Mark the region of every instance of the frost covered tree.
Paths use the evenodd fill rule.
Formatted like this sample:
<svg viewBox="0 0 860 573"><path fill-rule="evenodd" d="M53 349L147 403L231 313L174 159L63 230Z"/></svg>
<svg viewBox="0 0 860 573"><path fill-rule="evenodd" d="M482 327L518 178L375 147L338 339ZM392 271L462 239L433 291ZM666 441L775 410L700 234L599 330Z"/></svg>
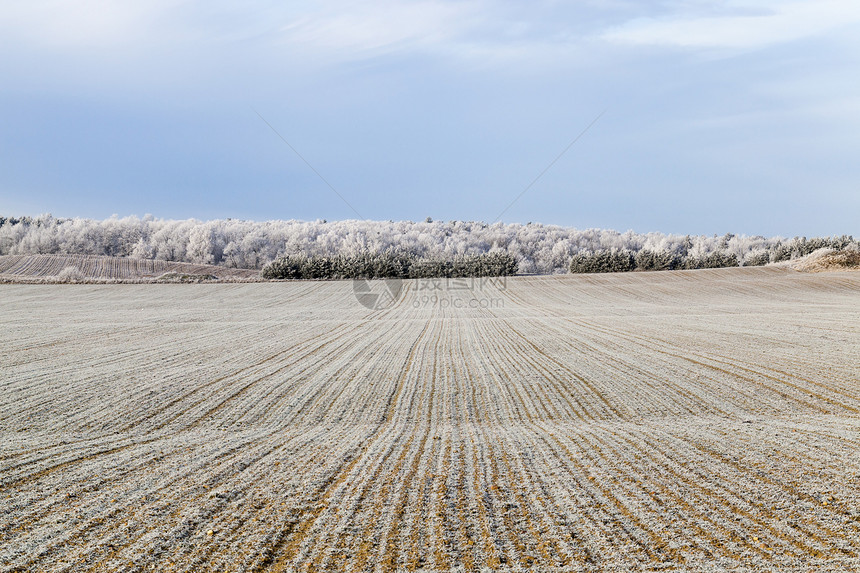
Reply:
<svg viewBox="0 0 860 573"><path fill-rule="evenodd" d="M723 264L734 260L736 264L762 264L767 253L768 263L802 256L820 248L840 248L857 242L851 237L807 238L767 238L728 234L721 236L691 236L596 229L576 229L550 225L427 220L418 221L249 221L229 219L210 221L157 219L153 217L112 217L103 221L77 218L63 219L45 215L34 217L0 216L0 254L78 254L124 256L171 261L216 264L230 267L259 269L275 259L289 255L328 257L400 250L420 260L448 261L495 252L505 252L517 261L519 274L568 273L572 262L607 253L631 253L635 269L678 268L677 258L699 265ZM595 262L608 268L628 265L616 254L611 263Z"/></svg>

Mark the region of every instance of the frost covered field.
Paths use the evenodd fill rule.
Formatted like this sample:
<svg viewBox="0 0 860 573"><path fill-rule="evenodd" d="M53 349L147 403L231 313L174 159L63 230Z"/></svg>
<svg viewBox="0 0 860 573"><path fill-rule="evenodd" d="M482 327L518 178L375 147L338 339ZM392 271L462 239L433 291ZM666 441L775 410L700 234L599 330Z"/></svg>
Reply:
<svg viewBox="0 0 860 573"><path fill-rule="evenodd" d="M429 298L428 283L406 282L394 306L372 311L357 303L351 282L106 285L0 285L0 571L271 571L518 570L857 570L860 560L860 272L806 274L772 267L717 270L513 278L504 283L441 292L446 305Z"/></svg>

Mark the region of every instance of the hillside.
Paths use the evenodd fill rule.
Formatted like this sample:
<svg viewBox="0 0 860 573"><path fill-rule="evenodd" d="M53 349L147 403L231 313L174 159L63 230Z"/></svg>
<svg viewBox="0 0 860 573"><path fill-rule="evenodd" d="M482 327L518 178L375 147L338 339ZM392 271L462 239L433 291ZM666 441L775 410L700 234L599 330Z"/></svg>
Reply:
<svg viewBox="0 0 860 573"><path fill-rule="evenodd" d="M252 269L238 269L215 265L171 262L158 260L88 255L0 255L0 283L137 283L160 282L242 282L262 280L260 272ZM826 272L860 270L860 257L856 251L834 251L830 249L822 249L810 255L773 265L803 272Z"/></svg>
<svg viewBox="0 0 860 573"><path fill-rule="evenodd" d="M831 249L822 249L804 257L793 261L788 265L793 269L805 272L826 272L860 270L860 250L844 250L838 251Z"/></svg>
<svg viewBox="0 0 860 573"><path fill-rule="evenodd" d="M210 280L226 281L249 280L258 279L259 271L243 269L234 269L218 266L171 262L147 259L78 255L0 255L0 282L155 282L159 280L175 280L174 275Z"/></svg>

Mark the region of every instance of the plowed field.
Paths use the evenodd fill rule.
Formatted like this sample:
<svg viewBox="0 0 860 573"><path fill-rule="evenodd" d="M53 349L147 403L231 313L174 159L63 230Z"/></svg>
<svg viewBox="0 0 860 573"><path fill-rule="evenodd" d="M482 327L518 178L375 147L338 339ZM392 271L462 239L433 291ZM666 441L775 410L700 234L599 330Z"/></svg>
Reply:
<svg viewBox="0 0 860 573"><path fill-rule="evenodd" d="M590 276L518 277L503 283L437 285L427 281L405 281L393 305L375 310L359 305L350 282L160 285L0 285L0 571L367 571L832 570L860 570L860 275L853 273L804 274L785 269L756 268Z"/></svg>
<svg viewBox="0 0 860 573"><path fill-rule="evenodd" d="M62 273L64 269L75 269L81 281L129 281L150 282L167 273L207 274L222 280L251 280L259 277L259 271L246 269L237 269L220 266L172 262L148 259L81 255L0 255L0 282L50 282Z"/></svg>

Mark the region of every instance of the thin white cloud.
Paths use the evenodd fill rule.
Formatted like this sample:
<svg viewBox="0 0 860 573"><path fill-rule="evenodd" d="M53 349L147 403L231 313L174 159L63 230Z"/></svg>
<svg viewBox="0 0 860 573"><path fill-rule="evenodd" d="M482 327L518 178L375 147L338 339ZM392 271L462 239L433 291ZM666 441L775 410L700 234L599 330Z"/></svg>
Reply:
<svg viewBox="0 0 860 573"><path fill-rule="evenodd" d="M728 9L734 9L735 14L717 15L680 15L664 18L642 18L633 20L609 30L601 35L604 39L620 43L654 45L671 45L683 47L745 49L762 47L819 35L847 25L860 23L860 3L855 0L814 0L790 2L750 2L729 4Z"/></svg>
<svg viewBox="0 0 860 573"><path fill-rule="evenodd" d="M170 13L184 4L179 0L75 0L29 0L25 2L6 3L0 11L0 32L9 39L13 37L16 42L62 49L81 47L105 48L137 44L144 40L160 36L164 31Z"/></svg>
<svg viewBox="0 0 860 573"><path fill-rule="evenodd" d="M512 66L530 70L550 67L561 60L568 65L574 60L586 60L580 49L585 42L593 42L593 36L571 32L563 19L552 19L534 9L516 5L507 5L491 0L426 0L414 2L386 0L368 4L358 4L344 0L331 0L312 12L285 18L286 22L278 31L275 43L289 47L291 53L314 62L321 61L335 62L356 61L391 55L431 55L470 65L498 67Z"/></svg>
<svg viewBox="0 0 860 573"><path fill-rule="evenodd" d="M355 62L379 57L424 54L473 65L533 70L598 61L632 45L671 45L689 47L748 48L769 45L823 33L851 23L860 23L860 3L855 0L795 0L783 3L766 0L736 0L720 4L718 13L711 8L704 14L702 2L684 1L671 4L679 13L625 21L633 10L625 4L600 4L600 9L561 7L552 1L526 6L487 0L378 0L374 2L351 0L321 0L297 3L256 0L243 6L217 0L204 3L186 0L31 0L7 5L0 12L0 44L18 48L33 47L72 53L79 48L90 58L93 48L154 61L176 47L194 47L203 59L208 54L245 54L257 61L273 59L285 64ZM620 25L599 31L606 21L594 16L601 11Z"/></svg>
<svg viewBox="0 0 860 573"><path fill-rule="evenodd" d="M323 10L291 19L278 33L282 41L310 53L344 59L356 59L409 48L429 48L449 42L466 31L473 21L473 9L471 4L431 1L405 3L392 1L361 5L352 3L332 2Z"/></svg>
<svg viewBox="0 0 860 573"><path fill-rule="evenodd" d="M493 20L496 10L489 0L438 0L357 2L352 0L327 0L297 4L259 0L240 7L216 0L207 3L184 0L30 0L4 7L0 12L0 35L7 45L28 46L60 51L120 48L144 53L152 45L168 46L179 43L236 44L238 49L246 50L253 46L276 52L286 46L290 57L300 60L354 61L399 52L447 52L459 41L467 41Z"/></svg>

